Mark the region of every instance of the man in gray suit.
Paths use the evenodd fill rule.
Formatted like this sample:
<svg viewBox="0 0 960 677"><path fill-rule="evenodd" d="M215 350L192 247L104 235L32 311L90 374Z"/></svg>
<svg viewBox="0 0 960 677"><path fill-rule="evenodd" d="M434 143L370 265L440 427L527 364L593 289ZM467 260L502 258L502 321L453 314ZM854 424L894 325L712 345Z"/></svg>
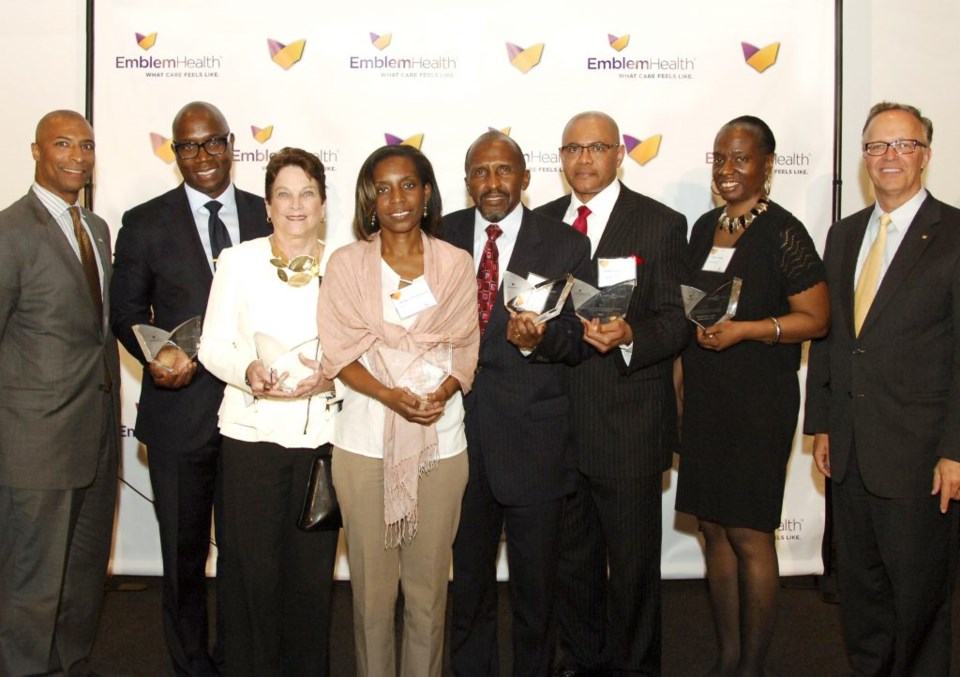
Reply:
<svg viewBox="0 0 960 677"><path fill-rule="evenodd" d="M862 135L864 164L876 196L876 203L836 223L829 231L824 258L830 292L831 324L829 335L810 347L804 432L815 435L813 453L818 469L832 481L842 619L848 655L855 675L951 675L951 604L957 564L960 484L960 210L938 201L923 187L922 174L931 158L932 123L914 107L884 102L871 108Z"/></svg>
<svg viewBox="0 0 960 677"><path fill-rule="evenodd" d="M687 341L688 330L679 289L684 274L685 216L654 200L631 190L616 179L625 154L616 122L604 113L594 111L577 114L564 127L560 152L565 177L573 192L538 208L535 212L561 219L588 236L599 285L606 286L622 281L637 280L624 320L584 323L584 339L597 353L573 369L570 380L573 428L577 455L577 491L566 501L560 566L558 610L560 645L563 653L562 674L659 674L661 641L660 600L661 501L662 476L679 444L671 362Z"/></svg>
<svg viewBox="0 0 960 677"><path fill-rule="evenodd" d="M35 182L26 195L0 213L0 675L88 675L88 660L95 635L111 543L116 494L119 435L118 406L119 363L116 343L107 324L108 294L111 271L110 233L103 220L78 205L78 194L91 177L95 161L93 131L81 114L56 110L40 119L31 151L36 162Z"/></svg>

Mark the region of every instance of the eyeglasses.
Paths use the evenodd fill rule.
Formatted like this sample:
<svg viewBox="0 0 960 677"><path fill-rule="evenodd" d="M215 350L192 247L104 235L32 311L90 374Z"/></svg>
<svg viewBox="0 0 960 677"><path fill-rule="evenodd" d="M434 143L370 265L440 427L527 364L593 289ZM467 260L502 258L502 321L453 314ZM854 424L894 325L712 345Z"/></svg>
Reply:
<svg viewBox="0 0 960 677"><path fill-rule="evenodd" d="M920 147L927 148L929 145L914 139L900 139L889 142L880 141L865 143L862 148L866 154L870 156L881 156L885 154L888 148L892 147L898 155L911 154L915 152L916 147Z"/></svg>
<svg viewBox="0 0 960 677"><path fill-rule="evenodd" d="M209 156L217 156L223 153L226 149L229 143L229 135L210 138L201 143L190 141L172 144L174 150L179 157L184 160L196 158L199 154L201 148L203 148Z"/></svg>
<svg viewBox="0 0 960 677"><path fill-rule="evenodd" d="M592 155L600 155L604 154L610 150L618 147L618 144L610 144L599 142L593 142L591 143L582 145L573 143L562 146L559 150L564 155L572 158L579 157L585 149Z"/></svg>

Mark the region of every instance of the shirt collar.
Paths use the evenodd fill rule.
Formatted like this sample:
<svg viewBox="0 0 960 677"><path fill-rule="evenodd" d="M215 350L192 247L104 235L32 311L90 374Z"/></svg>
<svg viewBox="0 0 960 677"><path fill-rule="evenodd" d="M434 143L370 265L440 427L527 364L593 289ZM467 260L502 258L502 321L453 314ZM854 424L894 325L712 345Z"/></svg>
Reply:
<svg viewBox="0 0 960 677"><path fill-rule="evenodd" d="M590 210L592 216L596 216L597 222L606 224L620 194L620 181L614 180L613 182L591 198L589 203L585 203L580 200L575 193L571 193L571 200L570 211L575 214L580 206L585 204Z"/></svg>
<svg viewBox="0 0 960 677"><path fill-rule="evenodd" d="M214 199L184 183L184 186L190 207L192 213L198 213L202 208L204 214L209 213L205 205L212 200L220 202L222 206L220 214L237 212L235 192L232 181L221 195Z"/></svg>
<svg viewBox="0 0 960 677"><path fill-rule="evenodd" d="M503 219L497 223L503 233L500 237L506 237L511 239L515 239L519 231L523 215L523 205L521 203ZM485 231L486 227L491 223L482 216L479 209L475 209L475 232L478 236L482 233L486 238Z"/></svg>
<svg viewBox="0 0 960 677"><path fill-rule="evenodd" d="M80 207L79 200L72 205L68 203L59 196L35 182L31 185L33 191L52 215L56 218L66 212L72 206Z"/></svg>
<svg viewBox="0 0 960 677"><path fill-rule="evenodd" d="M913 197L896 209L889 213L892 221L888 227L888 231L905 231L913 221L921 206L926 199L928 194L925 188L922 187ZM871 218L870 224L879 223L880 216L885 213L877 202L875 205Z"/></svg>

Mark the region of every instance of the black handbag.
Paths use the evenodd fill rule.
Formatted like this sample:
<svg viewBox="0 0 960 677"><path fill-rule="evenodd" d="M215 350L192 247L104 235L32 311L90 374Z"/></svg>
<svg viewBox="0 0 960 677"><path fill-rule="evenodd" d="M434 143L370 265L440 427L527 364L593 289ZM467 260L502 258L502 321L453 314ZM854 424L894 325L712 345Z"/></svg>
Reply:
<svg viewBox="0 0 960 677"><path fill-rule="evenodd" d="M331 456L316 456L313 460L309 479L307 485L303 508L297 525L301 530L308 531L335 530L342 527L342 519L338 501L332 480Z"/></svg>

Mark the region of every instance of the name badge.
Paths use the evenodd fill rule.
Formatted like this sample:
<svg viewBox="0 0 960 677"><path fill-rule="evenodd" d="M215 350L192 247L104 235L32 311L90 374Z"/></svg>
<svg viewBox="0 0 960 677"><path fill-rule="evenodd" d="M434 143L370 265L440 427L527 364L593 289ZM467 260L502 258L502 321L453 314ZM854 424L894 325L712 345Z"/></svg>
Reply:
<svg viewBox="0 0 960 677"><path fill-rule="evenodd" d="M735 252L735 248L721 247L712 247L702 268L703 271L712 272L725 272Z"/></svg>
<svg viewBox="0 0 960 677"><path fill-rule="evenodd" d="M632 257L625 257L621 258L602 258L598 259L598 287L601 288L612 286L630 280L636 280L636 260Z"/></svg>
<svg viewBox="0 0 960 677"><path fill-rule="evenodd" d="M411 284L394 292L390 296L399 317L405 320L428 308L438 304L424 277L421 276Z"/></svg>

